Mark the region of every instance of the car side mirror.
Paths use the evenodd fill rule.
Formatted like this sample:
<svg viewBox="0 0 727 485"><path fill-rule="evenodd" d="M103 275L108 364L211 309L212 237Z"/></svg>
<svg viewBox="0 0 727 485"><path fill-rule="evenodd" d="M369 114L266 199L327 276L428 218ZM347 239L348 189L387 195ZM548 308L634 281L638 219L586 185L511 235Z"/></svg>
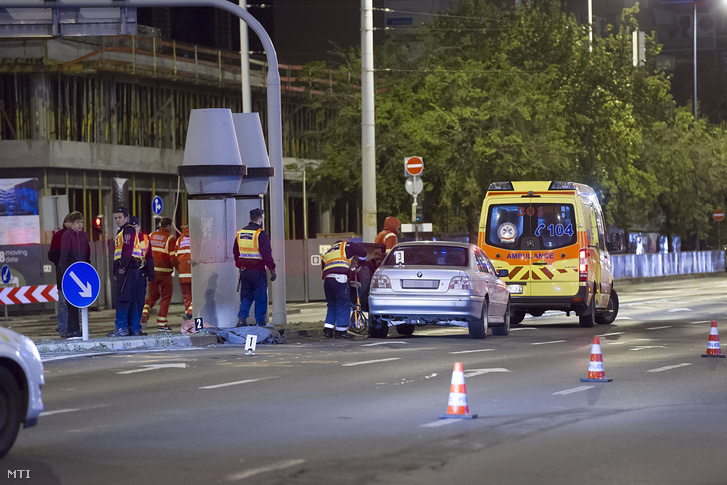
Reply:
<svg viewBox="0 0 727 485"><path fill-rule="evenodd" d="M609 247L609 251L615 253L622 252L624 249L623 239L621 233L612 233L611 235Z"/></svg>
<svg viewBox="0 0 727 485"><path fill-rule="evenodd" d="M509 272L507 269L501 269L497 271L498 277L503 278L508 276Z"/></svg>

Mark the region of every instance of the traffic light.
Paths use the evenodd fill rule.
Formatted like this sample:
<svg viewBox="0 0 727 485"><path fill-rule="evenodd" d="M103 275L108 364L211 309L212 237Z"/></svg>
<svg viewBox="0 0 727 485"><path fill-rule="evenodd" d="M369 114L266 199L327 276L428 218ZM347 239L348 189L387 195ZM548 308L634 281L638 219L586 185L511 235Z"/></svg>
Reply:
<svg viewBox="0 0 727 485"><path fill-rule="evenodd" d="M103 215L99 215L95 217L94 222L94 226L95 228L100 230L102 228L103 222Z"/></svg>
<svg viewBox="0 0 727 485"><path fill-rule="evenodd" d="M416 223L422 223L423 221L423 203L422 205L421 203L417 205L416 212Z"/></svg>

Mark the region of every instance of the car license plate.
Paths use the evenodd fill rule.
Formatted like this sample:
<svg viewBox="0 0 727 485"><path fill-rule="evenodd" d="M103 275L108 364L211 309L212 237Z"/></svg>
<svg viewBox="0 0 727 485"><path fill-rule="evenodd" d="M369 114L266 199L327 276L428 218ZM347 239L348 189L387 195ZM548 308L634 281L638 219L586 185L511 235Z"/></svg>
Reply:
<svg viewBox="0 0 727 485"><path fill-rule="evenodd" d="M523 286L519 285L510 285L509 284L508 289L511 294L522 294L523 292Z"/></svg>

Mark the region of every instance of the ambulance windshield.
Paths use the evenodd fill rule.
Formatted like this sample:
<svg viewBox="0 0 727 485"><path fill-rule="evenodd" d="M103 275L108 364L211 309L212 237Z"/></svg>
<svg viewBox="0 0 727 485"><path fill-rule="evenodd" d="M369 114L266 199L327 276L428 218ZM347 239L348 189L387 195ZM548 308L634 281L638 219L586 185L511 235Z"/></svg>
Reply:
<svg viewBox="0 0 727 485"><path fill-rule="evenodd" d="M487 244L505 249L516 250L547 250L565 247L577 243L576 221L573 206L569 204L556 204L552 203L530 204L525 203L520 205L511 204L507 205L494 205L490 207L487 221L486 238Z"/></svg>

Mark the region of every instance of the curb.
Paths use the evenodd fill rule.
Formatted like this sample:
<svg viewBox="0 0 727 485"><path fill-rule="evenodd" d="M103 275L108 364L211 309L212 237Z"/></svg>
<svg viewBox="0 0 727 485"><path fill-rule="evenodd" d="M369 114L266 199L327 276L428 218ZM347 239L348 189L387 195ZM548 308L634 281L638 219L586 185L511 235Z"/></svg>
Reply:
<svg viewBox="0 0 727 485"><path fill-rule="evenodd" d="M90 338L86 341L79 339L72 339L60 341L44 340L36 343L39 353L70 352L99 351L103 352L176 347L206 346L218 343L216 335L155 335L157 336L100 338Z"/></svg>

